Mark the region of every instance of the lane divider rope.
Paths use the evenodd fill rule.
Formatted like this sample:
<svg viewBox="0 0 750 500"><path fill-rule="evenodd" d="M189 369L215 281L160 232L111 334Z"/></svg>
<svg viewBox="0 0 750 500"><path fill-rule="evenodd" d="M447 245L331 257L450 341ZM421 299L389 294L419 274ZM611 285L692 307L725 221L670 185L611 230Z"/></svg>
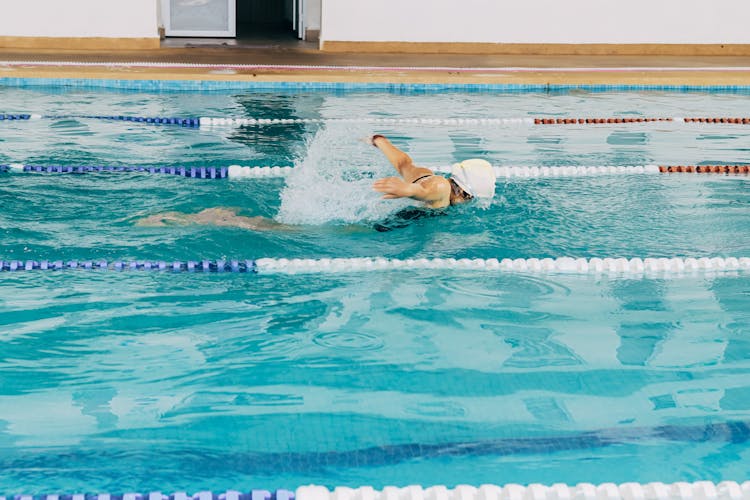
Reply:
<svg viewBox="0 0 750 500"><path fill-rule="evenodd" d="M32 114L0 114L0 120L6 120L10 121L15 120L28 120L32 119ZM34 118L41 118L41 115L34 115Z"/></svg>
<svg viewBox="0 0 750 500"><path fill-rule="evenodd" d="M229 167L187 167L183 166L171 167L154 167L119 165L82 165L74 166L52 165L31 165L15 163L14 164L0 165L0 172L13 173L75 174L102 172L115 173L142 173L175 175L185 177L207 179L223 179L229 177ZM291 171L293 167L272 167L255 167L256 177L280 177Z"/></svg>
<svg viewBox="0 0 750 500"><path fill-rule="evenodd" d="M24 260L0 261L0 272L84 270L115 271L149 271L215 273L266 273L277 274L359 272L398 270L450 270L545 273L634 275L647 274L677 274L699 272L744 271L750 270L750 257L729 257L615 258L577 258L569 257L547 258L488 259L478 258L472 259L438 258L392 259L381 257L365 258L330 258L308 259L264 258L253 260L215 260L181 261L120 260L109 262L105 260Z"/></svg>
<svg viewBox="0 0 750 500"><path fill-rule="evenodd" d="M643 484L632 482L619 484L611 483L594 484L582 483L572 486L560 483L549 486L538 484L521 485L517 484L473 486L461 485L451 488L444 486L435 486L424 488L420 486L396 487L385 487L381 491L368 486L355 489L346 487L338 487L330 492L326 487L313 485L301 487L296 490L296 500L562 500L566 499L589 500L740 500L750 500L750 481L740 483L729 481L715 483L708 481L697 481L692 483L680 482L669 484L658 482Z"/></svg>
<svg viewBox="0 0 750 500"><path fill-rule="evenodd" d="M745 125L750 124L750 117L606 117L602 118L590 117L564 117L482 118L380 118L372 117L350 118L252 118L224 117L152 117L117 115L45 115L25 114L0 114L0 121L79 118L163 125L174 125L191 128L252 126L299 124L354 123L364 123L376 125L414 124L427 125L452 125L456 126L485 125L511 126L560 125L587 125L668 122L678 124L726 124Z"/></svg>
<svg viewBox="0 0 750 500"><path fill-rule="evenodd" d="M714 165L692 166L659 166L659 172L664 173L723 173L746 174L750 173L750 166L746 165Z"/></svg>
<svg viewBox="0 0 750 500"><path fill-rule="evenodd" d="M233 165L226 167L158 167L111 165L85 166L39 165L15 164L0 165L0 173L82 174L99 172L114 173L140 173L173 175L190 178L207 179L223 179L266 178L285 177L293 172L296 167L286 166L247 166ZM527 166L492 166L498 179L508 178L566 177L621 174L626 175L641 174L674 173L750 174L750 165L631 165L627 166L563 166L549 167ZM451 166L435 166L430 168L437 173L450 173ZM361 167L365 171L373 167Z"/></svg>
<svg viewBox="0 0 750 500"><path fill-rule="evenodd" d="M31 271L57 271L77 269L87 270L138 271L204 272L257 273L257 267L256 262L252 260L232 260L228 261L220 260L184 261L126 261L118 260L110 262L103 260L43 260L39 261L31 260L20 261L16 260L4 261L0 260L0 272Z"/></svg>
<svg viewBox="0 0 750 500"><path fill-rule="evenodd" d="M274 491L255 489L248 492L229 490L223 493L215 493L208 491L202 491L191 495L184 492L177 492L167 495L160 492L152 492L144 494L138 493L111 494L105 493L87 494L24 495L4 496L0 495L0 500L295 500L295 492L281 489Z"/></svg>
<svg viewBox="0 0 750 500"><path fill-rule="evenodd" d="M72 67L121 67L211 69L265 70L315 71L319 70L348 71L354 70L377 71L421 71L430 72L434 71L469 72L532 72L536 73L555 72L571 72L575 73L586 72L604 73L627 72L750 72L750 66L653 66L627 67L516 67L512 66L500 67L422 66L375 66L353 65L307 65L273 64L241 64L158 62L134 61L115 61L105 62L83 61L31 61L7 60L0 62L0 66L49 66Z"/></svg>
<svg viewBox="0 0 750 500"><path fill-rule="evenodd" d="M644 117L610 117L606 118L534 118L534 125L552 125L587 124L613 124L636 123L664 122L685 123L706 123L737 124L750 124L750 118L728 117L668 117L664 118Z"/></svg>
<svg viewBox="0 0 750 500"><path fill-rule="evenodd" d="M535 483L524 485L510 483L503 485L485 484L480 486L460 485L450 488L443 485L424 487L417 485L402 487L387 486L379 490L369 486L356 488L338 487L330 490L323 486L312 485L299 487L294 491L286 490L252 490L248 492L229 490L223 493L204 491L194 493L176 492L168 495L158 491L143 494L132 492L121 494L72 494L0 496L0 500L301 500L563 500L567 499L594 500L750 500L750 482L723 481L716 483L709 481L666 483L659 482L641 483L632 482L620 483L580 483L573 486L562 483L547 485Z"/></svg>

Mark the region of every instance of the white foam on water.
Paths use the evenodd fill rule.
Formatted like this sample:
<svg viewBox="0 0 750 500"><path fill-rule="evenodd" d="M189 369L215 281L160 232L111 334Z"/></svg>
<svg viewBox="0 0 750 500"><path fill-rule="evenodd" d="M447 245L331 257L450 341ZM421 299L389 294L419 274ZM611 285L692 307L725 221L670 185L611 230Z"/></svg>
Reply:
<svg viewBox="0 0 750 500"><path fill-rule="evenodd" d="M376 178L399 175L378 150L357 140L373 133L368 128L351 124L329 124L317 132L309 142L305 158L287 177L285 186L280 193L281 205L275 219L282 223L300 225L345 224L378 221L397 210L417 203L412 200L383 200L380 193L374 191L371 186ZM360 165L368 165L367 171L362 171Z"/></svg>

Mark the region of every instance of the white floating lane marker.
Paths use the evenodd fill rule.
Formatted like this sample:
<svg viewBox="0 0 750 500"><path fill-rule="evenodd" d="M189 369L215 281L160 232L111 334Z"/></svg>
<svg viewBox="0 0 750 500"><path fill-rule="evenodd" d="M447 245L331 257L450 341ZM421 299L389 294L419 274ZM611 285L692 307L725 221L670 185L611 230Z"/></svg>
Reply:
<svg viewBox="0 0 750 500"><path fill-rule="evenodd" d="M658 165L640 165L636 166L571 166L549 167L525 166L493 166L497 178L527 178L550 177L572 177L579 176L612 175L653 174L660 173ZM227 172L230 179L240 179L262 177L281 177L292 173L295 167L281 166L271 166L255 167L235 165L230 165ZM430 167L435 173L450 173L451 167L447 166ZM374 167L361 167L363 171L372 170Z"/></svg>
<svg viewBox="0 0 750 500"><path fill-rule="evenodd" d="M409 486L401 488L388 486L379 491L369 486L357 488L338 487L331 491L325 487L312 485L297 488L295 495L296 500L566 500L574 499L582 500L750 500L750 481L739 483L732 481L724 481L717 483L706 481L697 481L692 483L680 482L669 484L654 482L644 484L633 482L619 484L607 483L596 485L588 483L580 483L574 486L558 483L551 486L539 484L530 484L526 486L511 483L502 486L486 484L479 487L460 485L453 488L438 485L425 488L421 486Z"/></svg>
<svg viewBox="0 0 750 500"><path fill-rule="evenodd" d="M235 127L239 126L260 125L301 124L331 124L342 123L346 124L359 123L378 125L416 124L425 125L442 125L463 126L480 125L485 126L489 125L502 126L534 126L534 118L391 118L381 117L341 118L290 118L286 119L276 118L271 119L257 118L215 117L199 117L200 128Z"/></svg>
<svg viewBox="0 0 750 500"><path fill-rule="evenodd" d="M257 166L253 167L236 165L230 165L227 170L227 175L229 179L241 179L265 177L285 177L291 173L295 167L283 166Z"/></svg>
<svg viewBox="0 0 750 500"><path fill-rule="evenodd" d="M477 259L432 258L404 259L377 258L339 258L305 259L262 258L255 261L258 273L281 273L285 274L314 273L361 272L394 270L455 270L501 272L517 272L541 274L555 273L568 274L648 275L655 274L665 275L750 270L750 258L721 257L681 258L587 258L561 257L557 258Z"/></svg>

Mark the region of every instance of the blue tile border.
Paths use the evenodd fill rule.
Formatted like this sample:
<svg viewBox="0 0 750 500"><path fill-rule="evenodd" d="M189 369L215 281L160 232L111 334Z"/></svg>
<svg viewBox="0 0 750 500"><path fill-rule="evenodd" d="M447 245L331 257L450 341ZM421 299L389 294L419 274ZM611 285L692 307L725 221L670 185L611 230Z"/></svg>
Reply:
<svg viewBox="0 0 750 500"><path fill-rule="evenodd" d="M592 92L665 91L674 92L698 92L750 94L750 86L730 85L720 86L672 85L615 85L519 84L497 84L493 83L481 84L441 84L336 82L273 82L194 80L141 80L42 78L25 78L1 77L0 87L14 87L95 89L158 92L210 92L233 91L287 91L291 92L310 91L349 92L375 91L393 93L429 93L452 92L491 93L542 93L565 92L572 90L582 90Z"/></svg>

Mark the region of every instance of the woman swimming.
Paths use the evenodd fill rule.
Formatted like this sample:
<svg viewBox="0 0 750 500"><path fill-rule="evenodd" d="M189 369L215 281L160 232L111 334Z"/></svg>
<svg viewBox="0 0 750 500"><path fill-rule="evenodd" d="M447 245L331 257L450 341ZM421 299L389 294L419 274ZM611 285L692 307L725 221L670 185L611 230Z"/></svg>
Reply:
<svg viewBox="0 0 750 500"><path fill-rule="evenodd" d="M426 210L421 210L416 217L410 212L410 216L400 217L396 214L398 220L411 221L432 215L442 215L444 211L431 211L466 202L474 198L483 199L492 199L495 191L495 175L491 165L484 159L470 159L453 165L450 179L436 174L428 168L416 166L409 155L397 148L384 136L376 134L366 141L382 151L401 176L378 179L373 185L374 190L383 193L383 199L409 198L423 202ZM291 231L299 229L261 216L250 217L242 216L227 208L209 208L195 214L188 214L177 212L167 212L146 217L135 222L140 226L191 225L189 224L235 227L257 231ZM397 221L393 224L376 224L375 229L379 231L388 230L406 225Z"/></svg>
<svg viewBox="0 0 750 500"><path fill-rule="evenodd" d="M383 199L410 198L424 202L427 208L441 208L466 202L476 197L490 199L494 196L496 175L488 161L480 159L470 159L453 165L450 178L436 175L428 168L416 166L409 155L397 148L383 135L373 135L368 142L383 152L402 177L389 177L377 180L373 185L373 189L384 194Z"/></svg>

